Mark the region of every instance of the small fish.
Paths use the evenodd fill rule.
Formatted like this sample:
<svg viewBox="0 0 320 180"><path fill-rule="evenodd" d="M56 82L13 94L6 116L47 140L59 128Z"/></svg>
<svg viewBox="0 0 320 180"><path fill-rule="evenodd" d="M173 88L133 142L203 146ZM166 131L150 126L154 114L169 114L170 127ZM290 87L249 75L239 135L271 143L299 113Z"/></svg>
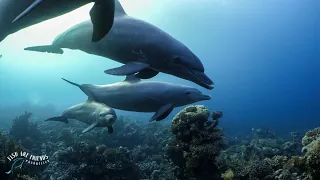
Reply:
<svg viewBox="0 0 320 180"><path fill-rule="evenodd" d="M0 58L2 58L2 55L0 55Z"/></svg>
<svg viewBox="0 0 320 180"><path fill-rule="evenodd" d="M8 174L13 174L13 170L18 168L22 168L22 166L25 161L25 159L23 158L18 158L14 159L14 161L11 167L11 170L5 173ZM15 164L18 162L20 162L20 164L18 165Z"/></svg>

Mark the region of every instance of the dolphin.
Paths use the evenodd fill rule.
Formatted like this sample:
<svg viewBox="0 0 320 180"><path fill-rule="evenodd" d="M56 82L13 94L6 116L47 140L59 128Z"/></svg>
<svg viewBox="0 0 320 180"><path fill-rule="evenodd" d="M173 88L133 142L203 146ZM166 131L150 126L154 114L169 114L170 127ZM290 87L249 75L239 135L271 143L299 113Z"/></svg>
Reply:
<svg viewBox="0 0 320 180"><path fill-rule="evenodd" d="M104 104L99 103L91 101L86 101L86 102L73 106L64 111L61 116L55 117L50 118L44 121L59 121L63 122L68 123L68 119L75 119L86 124L90 125L89 127L82 131L82 133L85 133L92 130L93 128L98 127L107 127L109 133L113 133L113 129L112 124L116 121L117 117L117 116L114 110Z"/></svg>
<svg viewBox="0 0 320 180"><path fill-rule="evenodd" d="M154 77L160 72L167 73L193 82L207 89L213 89L213 83L209 77L204 73L204 67L199 58L187 47L182 43L157 27L145 21L128 16L121 5L119 1L115 0L115 16L114 23L110 31L101 41L93 44L90 40L90 36L93 30L91 21L85 21L74 26L57 36L51 45L27 47L25 50L61 54L65 53L62 48L85 51L83 52L108 58L124 64L123 66L104 71L108 74L123 76L137 73L136 76L142 79L148 79Z"/></svg>
<svg viewBox="0 0 320 180"><path fill-rule="evenodd" d="M210 100L212 96L202 94L202 92L195 88L187 86L158 81L143 81L134 75L127 75L124 81L111 84L104 85L84 84L80 85L63 78L62 79L67 82L80 88L88 97L88 101L93 101L103 103L112 108L128 111L141 112L156 112L149 121L159 121L165 119L171 112L174 108L205 100Z"/></svg>
<svg viewBox="0 0 320 180"><path fill-rule="evenodd" d="M5 39L8 35L30 26L44 21L50 19L54 18L72 11L80 7L89 3L94 2L94 5L90 11L91 21L89 21L93 23L93 30L90 36L92 42L96 42L102 39L109 31L112 26L114 20L114 16L115 0L1 0L0 7L0 42Z"/></svg>

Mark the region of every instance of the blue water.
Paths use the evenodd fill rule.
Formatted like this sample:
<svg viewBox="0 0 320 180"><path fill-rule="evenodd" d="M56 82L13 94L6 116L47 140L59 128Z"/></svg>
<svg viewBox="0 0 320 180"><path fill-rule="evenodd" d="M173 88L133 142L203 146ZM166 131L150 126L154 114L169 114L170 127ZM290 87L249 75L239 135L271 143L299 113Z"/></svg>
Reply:
<svg viewBox="0 0 320 180"><path fill-rule="evenodd" d="M202 61L209 76L215 82L215 88L211 91L202 88L190 82L162 73L152 80L168 81L197 87L203 91L212 95L212 100L198 103L206 105L211 110L221 110L225 113L220 125L228 132L250 132L251 128L266 127L285 133L297 130L302 130L319 126L320 114L320 1L316 0L258 0L178 0L174 1L164 0L121 0L122 4L129 15L145 20L161 28L188 46ZM56 107L58 112L72 105L86 100L86 96L77 88L68 84L60 79L62 77L78 83L87 83L106 84L121 81L125 78L106 75L102 72L111 67L119 66L120 64L104 58L86 54L79 51L65 50L64 55L47 54L23 51L24 47L37 45L48 44L60 33L75 24L89 18L88 12L92 4L71 13L28 28L11 35L0 44L0 52L3 56L0 60L0 106L14 106L26 102L39 105L51 104ZM133 118L146 121L152 115L148 113L139 113L116 111L120 114L127 115ZM173 115L182 108L178 108L164 121L169 122Z"/></svg>

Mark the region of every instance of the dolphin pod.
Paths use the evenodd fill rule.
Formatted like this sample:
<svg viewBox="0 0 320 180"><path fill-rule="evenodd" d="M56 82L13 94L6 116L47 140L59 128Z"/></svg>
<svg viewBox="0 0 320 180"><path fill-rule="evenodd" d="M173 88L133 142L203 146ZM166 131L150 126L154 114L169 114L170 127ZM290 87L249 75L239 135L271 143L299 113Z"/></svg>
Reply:
<svg viewBox="0 0 320 180"><path fill-rule="evenodd" d="M90 101L86 101L86 102L73 106L64 111L61 116L55 117L50 118L44 121L59 121L63 122L68 123L68 119L74 119L84 123L90 125L90 126L83 130L82 133L85 133L90 131L96 127L107 127L109 133L113 133L113 129L112 124L116 121L117 117L117 116L114 110L104 104L99 103Z"/></svg>
<svg viewBox="0 0 320 180"><path fill-rule="evenodd" d="M114 20L114 16L115 0L58 0L60 1L52 0L1 0L0 7L0 42L5 39L8 35L30 26L44 21L67 13L89 3L94 2L94 5L90 11L91 20L93 24L93 31L91 35L91 41L96 42L102 39L109 31L112 26Z"/></svg>
<svg viewBox="0 0 320 180"><path fill-rule="evenodd" d="M49 118L45 121L59 121L68 123L68 119L75 119L90 125L83 133L91 131L94 127L107 127L109 134L113 132L112 125L116 119L116 114L112 108L129 111L140 112L155 112L149 121L159 121L164 119L171 113L174 108L206 100L210 100L211 96L204 94L196 88L188 86L157 81L145 81L140 79L149 79L155 76L160 72L172 75L195 83L207 89L213 89L213 82L205 73L205 69L199 58L184 44L159 28L145 21L127 15L122 6L118 0L94 0L94 5L90 12L91 19L78 24L57 36L51 45L28 47L24 50L64 54L63 48L78 50L91 54L108 58L123 64L122 66L105 70L106 75L126 76L124 81L106 85L84 84L79 84L63 79L69 83L80 88L89 98L86 102L68 108L61 116ZM41 0L3 0L0 4L0 42L9 35L27 27L69 12L92 1L88 0Z"/></svg>
<svg viewBox="0 0 320 180"><path fill-rule="evenodd" d="M155 120L158 121L162 120L168 116L174 108L205 100L210 100L212 96L202 94L202 92L195 88L187 86L163 82L151 81L143 81L133 75L128 75L124 81L111 84L104 85L84 84L80 85L65 79L62 79L69 83L78 87L88 96L88 101L92 101L102 103L112 108L129 111L142 112L155 112L155 114L151 117L150 122Z"/></svg>
<svg viewBox="0 0 320 180"><path fill-rule="evenodd" d="M63 48L78 50L91 54L108 58L124 64L123 66L106 70L105 73L113 75L123 76L137 73L136 76L143 79L149 79L161 72L185 79L193 82L207 89L213 89L213 81L204 73L204 67L199 58L187 47L182 43L157 27L145 21L128 16L125 12L121 4L116 0L115 3L115 16L113 26L107 35L100 41L96 43L91 42L90 37L94 29L90 21L85 21L74 26L57 36L51 45L28 47L24 50L63 54Z"/></svg>

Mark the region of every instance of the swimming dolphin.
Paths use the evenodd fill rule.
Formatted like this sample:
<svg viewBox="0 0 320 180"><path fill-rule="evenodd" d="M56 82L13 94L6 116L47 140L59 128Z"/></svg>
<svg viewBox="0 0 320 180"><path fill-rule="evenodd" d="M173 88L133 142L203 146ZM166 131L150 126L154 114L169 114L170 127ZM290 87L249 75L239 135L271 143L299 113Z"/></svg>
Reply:
<svg viewBox="0 0 320 180"><path fill-rule="evenodd" d="M183 106L189 104L204 100L210 100L211 96L202 94L202 92L195 88L187 86L156 81L142 81L134 75L128 75L124 81L111 84L104 85L84 84L80 85L62 78L69 83L78 87L88 96L88 100L106 104L108 106L117 109L129 111L142 112L156 112L150 120L150 122L155 120L159 121L167 117L175 107Z"/></svg>
<svg viewBox="0 0 320 180"><path fill-rule="evenodd" d="M50 118L44 121L59 121L63 122L68 123L68 119L75 119L79 121L87 124L91 126L82 131L82 133L85 133L92 130L93 128L98 127L107 127L109 133L113 133L113 129L112 124L116 121L117 117L117 116L114 110L104 104L99 103L91 101L86 101L86 102L73 106L64 111L61 116Z"/></svg>
<svg viewBox="0 0 320 180"><path fill-rule="evenodd" d="M85 21L74 26L61 34L55 39L51 45L28 47L24 50L64 54L62 48L74 49L83 51L87 53L109 58L126 65L117 68L106 70L105 73L113 75L130 75L138 72L137 77L144 79L148 79L154 77L160 72L167 73L193 82L208 89L213 89L213 83L204 72L204 66L196 55L182 43L157 27L147 22L132 17L127 15L118 0L115 0L115 17L113 26L107 35L100 41L94 44L90 40L90 36L93 30L91 21Z"/></svg>
<svg viewBox="0 0 320 180"><path fill-rule="evenodd" d="M93 24L93 30L91 33L91 41L96 42L102 39L109 31L112 26L114 20L114 16L115 0L0 0L0 42L5 39L8 35L16 32L22 29L30 26L61 15L65 14L74 10L80 7L89 3L94 2L94 5L90 11L91 20Z"/></svg>

